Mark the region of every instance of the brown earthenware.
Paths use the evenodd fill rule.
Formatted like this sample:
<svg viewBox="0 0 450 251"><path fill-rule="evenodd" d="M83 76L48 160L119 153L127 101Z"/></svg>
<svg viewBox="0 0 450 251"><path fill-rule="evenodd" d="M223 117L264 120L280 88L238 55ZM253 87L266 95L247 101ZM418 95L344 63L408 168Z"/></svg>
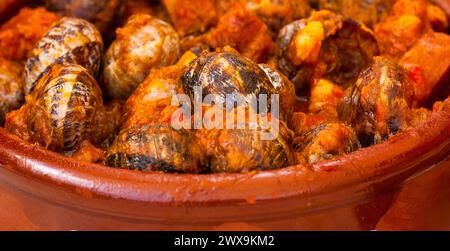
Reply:
<svg viewBox="0 0 450 251"><path fill-rule="evenodd" d="M241 174L218 174L202 175L151 173L116 169L98 165L78 162L23 141L0 129L0 182L3 188L1 193L11 194L20 204L20 212L34 227L56 229L220 229L224 228L239 229L373 229L383 215L395 201L396 190L401 188L404 181L436 165L449 166L450 140L450 99L447 99L442 109L421 125L394 137L385 143L366 148L329 162L315 164L312 171L299 165L272 171ZM446 208L450 210L449 203L445 203ZM450 189L442 185L441 190ZM417 226L425 228L430 226Z"/></svg>

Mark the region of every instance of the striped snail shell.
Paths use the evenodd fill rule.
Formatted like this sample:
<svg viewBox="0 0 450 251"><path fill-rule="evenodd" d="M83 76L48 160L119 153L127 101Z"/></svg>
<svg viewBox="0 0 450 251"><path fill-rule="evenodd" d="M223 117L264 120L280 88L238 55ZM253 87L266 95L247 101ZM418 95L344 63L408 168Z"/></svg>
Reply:
<svg viewBox="0 0 450 251"><path fill-rule="evenodd" d="M27 99L27 103L29 106L27 117L28 128L32 131L34 141L41 143L49 149L59 152L67 152L76 149L81 143L92 135L96 113L102 111L103 107L102 93L95 80L86 69L78 65L70 64L58 64L52 66L48 72L40 79L34 91Z"/></svg>
<svg viewBox="0 0 450 251"><path fill-rule="evenodd" d="M25 93L30 94L38 81L50 68L54 64L71 63L80 65L86 68L94 77L98 74L101 62L103 47L103 43L101 35L94 25L82 19L64 17L53 25L48 32L37 44L33 50L31 56L27 61L25 67Z"/></svg>
<svg viewBox="0 0 450 251"><path fill-rule="evenodd" d="M157 124L138 124L125 129L121 131L111 148L109 149L105 164L112 167L144 171L158 171L182 173L199 173L205 170L206 162L204 152L198 144L193 131L185 130L175 130L169 125L155 123Z"/></svg>

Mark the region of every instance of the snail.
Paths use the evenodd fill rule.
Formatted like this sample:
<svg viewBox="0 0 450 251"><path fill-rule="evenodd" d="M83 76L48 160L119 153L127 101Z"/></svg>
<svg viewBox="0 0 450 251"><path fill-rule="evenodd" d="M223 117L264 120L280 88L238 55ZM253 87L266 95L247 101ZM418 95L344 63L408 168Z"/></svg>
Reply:
<svg viewBox="0 0 450 251"><path fill-rule="evenodd" d="M23 87L22 78L22 66L19 64L12 61L0 58L0 125L3 125L5 117L5 114L16 109L20 108L24 101Z"/></svg>
<svg viewBox="0 0 450 251"><path fill-rule="evenodd" d="M198 140L207 154L209 161L210 172L215 173L239 173L257 170L270 170L285 167L294 163L292 151L290 149L292 133L283 122L273 117L269 114L265 121L261 114L254 114L255 121L251 121L250 117L254 111L249 110L243 114L239 114L235 108L229 112L224 111L226 118L223 128L203 129L197 130L196 135ZM234 114L232 118L230 120L230 114Z"/></svg>
<svg viewBox="0 0 450 251"><path fill-rule="evenodd" d="M361 73L353 88L348 89L344 97L338 105L338 113L341 120L347 122L352 125L355 129L361 142L364 146L379 143L385 141L390 137L408 128L411 117L411 112L412 102L414 95L414 82L410 78L404 68L392 61L381 57L376 57L373 65Z"/></svg>
<svg viewBox="0 0 450 251"><path fill-rule="evenodd" d="M75 17L84 19L92 23L100 30L102 34L106 34L112 26L118 13L120 12L121 4L121 0L44 0L45 5L48 9L57 13L62 16Z"/></svg>
<svg viewBox="0 0 450 251"><path fill-rule="evenodd" d="M85 140L89 140L94 133L102 123L96 121L99 114L104 111L102 93L94 78L90 74L88 70L78 65L72 64L55 64L40 79L37 85L31 94L27 96L25 105L19 110L7 115L5 128L14 133L25 138L31 142L39 143L49 149L57 152L66 153L76 150L81 143Z"/></svg>
<svg viewBox="0 0 450 251"><path fill-rule="evenodd" d="M295 138L293 147L294 149L296 158L298 163L304 163L311 164L327 160L350 153L357 150L361 147L358 138L354 129L344 123L336 122L326 122L318 125L302 135Z"/></svg>
<svg viewBox="0 0 450 251"><path fill-rule="evenodd" d="M171 25L163 21L144 14L139 14L131 17L123 28L118 29L116 32L117 36L107 51L105 58L104 76L106 84L106 89L109 97L127 99L135 89L147 76L151 69L172 65L178 58L180 50L179 43L179 37Z"/></svg>
<svg viewBox="0 0 450 251"><path fill-rule="evenodd" d="M326 78L345 88L353 84L360 72L371 64L374 56L379 55L379 49L376 41L371 31L363 25L353 20L323 9L322 11L315 12L307 19L302 19L289 24L280 31L277 40L277 56L278 68L294 83L299 94L309 85L312 79L322 78Z"/></svg>
<svg viewBox="0 0 450 251"><path fill-rule="evenodd" d="M295 102L295 92L292 83L280 73L272 69L266 65L259 65L244 57L234 52L224 51L220 52L203 53L188 65L188 69L181 78L181 82L186 93L190 95L192 100L196 99L194 92L197 86L202 91L202 98L210 94L216 94L227 107L234 107L236 100L242 100L246 104L250 104L259 98L260 93L267 95L268 110L270 110L270 102L272 94L279 94L280 105L279 110L282 118L286 118L291 112L293 108L292 104Z"/></svg>
<svg viewBox="0 0 450 251"><path fill-rule="evenodd" d="M103 42L100 34L94 25L84 20L76 18L68 18L66 17L61 19L53 25L47 33L36 45L26 63L24 76L25 78L25 92L27 95L31 93L39 79L48 71L53 64L72 63L81 65L89 71L94 77L98 75L100 66L103 48Z"/></svg>
<svg viewBox="0 0 450 251"><path fill-rule="evenodd" d="M169 125L154 123L156 124L139 125L135 125L121 131L113 145L108 151L105 164L112 167L144 171L158 171L182 173L200 173L205 171L208 166L201 147L197 142L195 135L192 131L184 130L175 130Z"/></svg>

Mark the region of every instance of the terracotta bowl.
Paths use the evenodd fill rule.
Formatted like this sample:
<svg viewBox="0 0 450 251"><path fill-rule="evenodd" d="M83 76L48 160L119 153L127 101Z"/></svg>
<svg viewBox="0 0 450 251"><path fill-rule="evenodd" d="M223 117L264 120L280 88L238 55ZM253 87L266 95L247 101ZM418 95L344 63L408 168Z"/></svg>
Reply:
<svg viewBox="0 0 450 251"><path fill-rule="evenodd" d="M273 171L242 174L184 175L180 174L150 173L109 168L104 166L77 162L23 141L0 129L0 182L2 189L0 193L10 201L2 214L18 218L25 228L56 229L364 229L385 228L450 228L450 207L448 199L444 201L438 196L445 196L450 179L450 164L449 160L450 146L450 99L447 99L441 111L433 113L431 118L418 127L394 137L385 143L361 150L329 162L320 163L313 166L314 172L299 165ZM425 181L431 188L408 195L408 184L413 182L415 186L424 182L422 176L437 171L438 175L433 175ZM415 196L408 212L398 200L409 196ZM421 225L415 225L418 221L408 222L408 217L423 218ZM438 211L443 213L435 223L430 218L437 217ZM432 208L420 211L415 204ZM392 218L386 222L386 214ZM402 219L402 223L394 223Z"/></svg>

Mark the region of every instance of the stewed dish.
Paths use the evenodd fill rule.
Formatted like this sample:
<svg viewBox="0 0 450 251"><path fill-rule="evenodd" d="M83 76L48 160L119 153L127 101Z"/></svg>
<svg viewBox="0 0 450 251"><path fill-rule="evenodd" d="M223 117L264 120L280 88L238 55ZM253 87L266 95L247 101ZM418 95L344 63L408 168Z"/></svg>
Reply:
<svg viewBox="0 0 450 251"><path fill-rule="evenodd" d="M68 0L64 1L7 1L2 5L22 8L0 26L0 121L8 132L24 140L78 161L101 164L110 167L150 172L191 173L195 174L256 172L300 165L306 168L382 143L423 123L434 113L439 112L448 96L448 78L450 62L450 42L448 16L439 5L423 0L348 1L296 0L274 1L188 1L180 0L146 1L93 0L89 1Z"/></svg>

